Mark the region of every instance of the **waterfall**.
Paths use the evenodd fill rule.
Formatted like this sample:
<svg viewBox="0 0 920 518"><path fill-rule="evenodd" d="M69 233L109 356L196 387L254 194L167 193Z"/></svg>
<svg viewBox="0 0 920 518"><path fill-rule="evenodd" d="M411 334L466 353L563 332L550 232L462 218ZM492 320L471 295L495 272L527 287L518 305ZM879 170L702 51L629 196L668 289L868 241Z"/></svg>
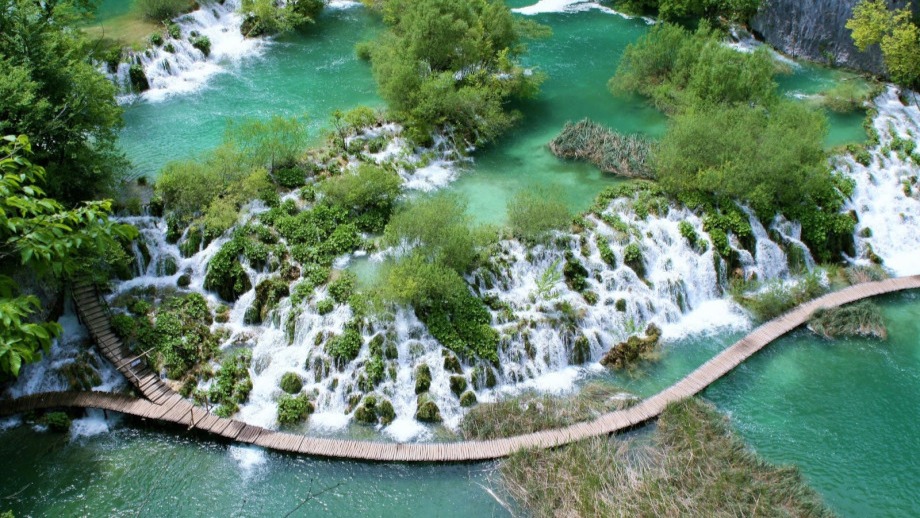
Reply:
<svg viewBox="0 0 920 518"><path fill-rule="evenodd" d="M853 180L855 189L847 208L855 212L859 220L856 231L857 251L856 262L867 263L872 254L880 258L885 266L897 275L920 274L920 215L920 120L920 96L913 92L904 92L899 97L897 88L890 86L874 102L878 112L871 124L879 137L879 143L869 151L868 166L858 162L855 157L848 155L837 158L837 170ZM912 147L915 151L910 155L900 149Z"/></svg>

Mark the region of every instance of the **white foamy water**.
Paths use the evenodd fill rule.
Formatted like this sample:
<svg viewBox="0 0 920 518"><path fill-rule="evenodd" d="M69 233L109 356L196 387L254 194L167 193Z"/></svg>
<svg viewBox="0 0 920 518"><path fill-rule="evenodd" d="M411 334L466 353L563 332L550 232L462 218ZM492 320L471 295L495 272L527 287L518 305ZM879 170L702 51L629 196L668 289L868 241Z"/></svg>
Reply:
<svg viewBox="0 0 920 518"><path fill-rule="evenodd" d="M857 229L858 261L865 263L869 248L884 261L884 266L897 275L920 274L920 168L920 110L917 106L920 101L920 96L912 92L903 95L909 104L903 104L895 87L890 87L874 101L879 113L872 122L880 138L879 146L870 150L871 162L867 167L847 156L837 159L837 169L855 181L855 191L848 206L860 217ZM913 141L917 150L912 157L905 157L888 149L896 138ZM871 231L871 237L858 236Z"/></svg>
<svg viewBox="0 0 920 518"><path fill-rule="evenodd" d="M520 14L529 16L548 13L571 13L597 10L609 14L617 15L626 19L632 19L636 17L614 10L595 1L587 0L540 0L532 5L524 7L512 9L513 12ZM656 20L646 17L640 18L648 24L654 24Z"/></svg>

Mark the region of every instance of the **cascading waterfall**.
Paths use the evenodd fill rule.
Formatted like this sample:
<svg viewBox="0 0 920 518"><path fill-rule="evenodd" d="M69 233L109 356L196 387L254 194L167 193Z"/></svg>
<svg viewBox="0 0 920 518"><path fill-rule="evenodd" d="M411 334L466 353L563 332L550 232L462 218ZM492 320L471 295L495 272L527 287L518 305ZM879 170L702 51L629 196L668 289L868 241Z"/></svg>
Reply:
<svg viewBox="0 0 920 518"><path fill-rule="evenodd" d="M898 275L920 274L920 231L920 164L920 95L913 92L900 92L891 86L873 102L879 112L871 123L878 135L879 143L869 151L868 166L858 162L854 156L846 155L837 158L837 169L855 182L855 189L848 207L856 213L859 219L856 232L857 250L856 261L866 263L874 257L883 261L883 265Z"/></svg>

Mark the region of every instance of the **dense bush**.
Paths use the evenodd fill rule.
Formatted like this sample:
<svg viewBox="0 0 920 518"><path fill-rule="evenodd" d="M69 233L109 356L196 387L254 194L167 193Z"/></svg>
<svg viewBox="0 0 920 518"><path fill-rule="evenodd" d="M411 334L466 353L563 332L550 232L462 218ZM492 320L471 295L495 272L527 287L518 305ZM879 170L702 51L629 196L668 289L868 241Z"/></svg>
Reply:
<svg viewBox="0 0 920 518"><path fill-rule="evenodd" d="M278 400L278 408L277 419L280 424L287 425L296 424L304 421L313 412L315 407L308 397L306 393L294 396L285 393L280 396Z"/></svg>
<svg viewBox="0 0 920 518"><path fill-rule="evenodd" d="M745 22L755 14L760 4L760 0L615 0L617 7L632 12L654 14L665 20L683 19L693 17L703 17L713 19L720 17L725 17L735 21Z"/></svg>
<svg viewBox="0 0 920 518"><path fill-rule="evenodd" d="M282 3L271 0L242 0L239 11L244 15L241 30L244 36L251 37L274 34L292 31L313 23L326 3L322 0L292 0Z"/></svg>
<svg viewBox="0 0 920 518"><path fill-rule="evenodd" d="M328 179L320 185L318 191L323 193L323 202L343 208L363 232L381 232L389 219L397 198L400 194L401 178L395 173L374 165L363 164L353 171L346 171L342 175Z"/></svg>
<svg viewBox="0 0 920 518"><path fill-rule="evenodd" d="M217 292L225 300L231 302L235 301L243 294L252 288L251 280L239 260L245 248L242 239L236 238L225 243L208 264L204 285L205 289Z"/></svg>
<svg viewBox="0 0 920 518"><path fill-rule="evenodd" d="M817 273L810 273L797 283L790 283L779 281L772 282L752 293L736 295L736 299L745 307L752 312L759 321L768 321L803 303L822 295L828 290Z"/></svg>
<svg viewBox="0 0 920 518"><path fill-rule="evenodd" d="M431 261L438 262L464 274L475 266L480 259L482 249L494 239L494 234L489 229L473 226L470 216L467 214L465 201L454 193L442 192L429 197L417 199L408 204L395 214L387 226L385 234L385 243L389 246L404 246L415 247L418 253Z"/></svg>
<svg viewBox="0 0 920 518"><path fill-rule="evenodd" d="M251 350L243 350L232 354L223 360L208 393L208 397L211 403L219 406L215 413L226 417L237 412L239 406L247 400L253 386L248 369L251 362Z"/></svg>
<svg viewBox="0 0 920 518"><path fill-rule="evenodd" d="M427 325L430 332L442 345L463 357L478 357L497 362L498 358L497 348L499 339L498 333L490 326L491 316L483 301L472 294L464 278L455 271L439 263L428 261L417 253L396 263L385 272L379 295L386 301L398 304L411 305L420 319Z"/></svg>

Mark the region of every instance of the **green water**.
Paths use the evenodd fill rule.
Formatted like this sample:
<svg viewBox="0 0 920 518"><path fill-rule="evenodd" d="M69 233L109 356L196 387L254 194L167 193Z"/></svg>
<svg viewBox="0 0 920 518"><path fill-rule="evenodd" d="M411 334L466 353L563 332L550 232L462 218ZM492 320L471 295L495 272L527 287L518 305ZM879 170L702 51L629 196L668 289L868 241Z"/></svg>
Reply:
<svg viewBox="0 0 920 518"><path fill-rule="evenodd" d="M0 453L8 464L0 474L0 492L5 496L17 493L0 504L0 509L12 509L17 516L284 516L306 499L310 493L333 488L304 504L293 516L368 516L381 517L434 516L453 517L509 515L483 487L492 487L493 463L451 466L418 466L371 464L306 458L238 447L184 436L182 430L149 430L123 426L112 433L69 441L62 436L19 428L0 434Z"/></svg>

